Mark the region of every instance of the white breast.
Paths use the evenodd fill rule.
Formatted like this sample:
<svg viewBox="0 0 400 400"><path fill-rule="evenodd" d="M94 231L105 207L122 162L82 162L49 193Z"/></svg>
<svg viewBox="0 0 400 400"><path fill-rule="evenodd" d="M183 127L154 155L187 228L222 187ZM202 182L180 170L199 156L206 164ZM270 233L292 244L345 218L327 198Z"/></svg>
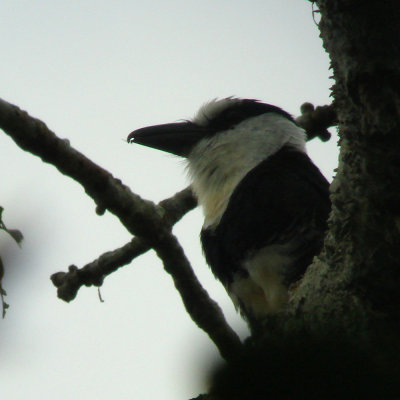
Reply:
<svg viewBox="0 0 400 400"><path fill-rule="evenodd" d="M288 299L288 288L283 282L283 278L282 274L289 265L293 262L293 258L287 255L290 244L284 245L275 245L267 246L260 250L243 263L243 268L249 273L248 277L244 277L237 274L234 278L232 283L228 287L228 292L237 308L243 307L255 317L261 317L270 313L282 311L286 306Z"/></svg>
<svg viewBox="0 0 400 400"><path fill-rule="evenodd" d="M305 134L303 130L282 115L274 113L266 113L261 115L247 119L231 129L218 133L211 137L201 140L192 151L188 158L188 172L192 182L192 188L203 210L205 217L204 228L211 227L219 222L227 206L231 195L235 188L245 175L260 163L285 145L291 145L299 151L305 152Z"/></svg>

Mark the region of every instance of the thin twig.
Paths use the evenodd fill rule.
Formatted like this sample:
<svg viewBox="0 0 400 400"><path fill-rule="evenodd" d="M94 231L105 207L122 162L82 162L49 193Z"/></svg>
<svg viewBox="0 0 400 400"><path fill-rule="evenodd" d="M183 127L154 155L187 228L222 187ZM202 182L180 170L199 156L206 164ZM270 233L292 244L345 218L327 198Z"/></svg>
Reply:
<svg viewBox="0 0 400 400"><path fill-rule="evenodd" d="M68 272L58 272L52 275L51 279L53 283L57 288L58 297L68 302L75 298L79 289L83 286L100 286L106 276L114 272L119 268L125 265L130 264L133 259L148 251L151 247L140 238L136 237L120 248L104 253L98 258L79 269L74 266L70 266ZM165 210L164 219L171 227L177 222L189 211L195 207L197 203L190 189L186 188L173 196L160 202L159 205Z"/></svg>

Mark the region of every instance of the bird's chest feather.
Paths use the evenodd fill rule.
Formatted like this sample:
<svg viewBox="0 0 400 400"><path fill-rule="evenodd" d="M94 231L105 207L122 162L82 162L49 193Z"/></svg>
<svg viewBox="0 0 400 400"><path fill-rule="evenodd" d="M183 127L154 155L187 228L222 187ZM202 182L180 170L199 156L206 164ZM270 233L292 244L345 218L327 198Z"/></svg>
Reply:
<svg viewBox="0 0 400 400"><path fill-rule="evenodd" d="M286 305L288 300L288 290L287 286L284 282L284 276L286 268L293 262L293 258L289 254L286 248L290 245L270 245L259 250L240 263L243 269L234 274L232 280L227 286L227 291L236 307L246 314L252 313L253 317L257 318L270 313L282 311Z"/></svg>
<svg viewBox="0 0 400 400"><path fill-rule="evenodd" d="M232 193L242 177L239 174L231 175L225 178L209 179L208 181L204 179L195 179L192 184L192 189L196 196L200 205L201 205L204 215L204 222L203 227L206 228L218 224L228 205Z"/></svg>

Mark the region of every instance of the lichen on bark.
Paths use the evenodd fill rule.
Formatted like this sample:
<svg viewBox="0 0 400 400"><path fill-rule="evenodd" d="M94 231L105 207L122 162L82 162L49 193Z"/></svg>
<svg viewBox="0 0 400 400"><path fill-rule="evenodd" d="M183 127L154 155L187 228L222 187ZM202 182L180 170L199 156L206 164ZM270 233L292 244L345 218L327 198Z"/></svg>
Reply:
<svg viewBox="0 0 400 400"><path fill-rule="evenodd" d="M400 317L400 235L398 223L400 211L400 8L397 1L340 1L322 0L316 2L321 13L320 30L324 46L331 58L334 82L332 92L338 117L341 150L337 174L331 187L333 208L325 248L319 259L308 271L292 300L291 310L315 314L320 312L323 321L329 313L341 316L343 320L357 316L369 325L381 320L398 325Z"/></svg>

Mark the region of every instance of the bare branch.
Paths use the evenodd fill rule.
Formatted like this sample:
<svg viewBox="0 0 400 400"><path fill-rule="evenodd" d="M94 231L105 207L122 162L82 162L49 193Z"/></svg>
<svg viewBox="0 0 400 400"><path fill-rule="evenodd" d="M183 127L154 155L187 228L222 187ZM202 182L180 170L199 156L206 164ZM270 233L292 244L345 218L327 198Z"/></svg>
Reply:
<svg viewBox="0 0 400 400"><path fill-rule="evenodd" d="M114 272L119 268L125 265L130 264L133 259L148 251L151 247L140 238L136 237L120 248L105 253L95 260L79 269L75 266L69 266L69 272L59 272L52 275L51 279L53 283L57 288L58 297L68 302L75 298L79 289L84 285L89 286L99 286L103 284L104 277ZM165 210L164 221L171 227L183 217L183 215L195 207L197 203L189 187L177 193L172 197L162 201L158 204Z"/></svg>
<svg viewBox="0 0 400 400"><path fill-rule="evenodd" d="M75 299L78 291L83 285L88 286L101 286L105 277L124 265L130 264L133 259L151 249L144 241L139 238L133 238L132 241L117 249L105 253L95 260L87 264L79 270L74 264L68 268L68 272L60 272L54 273L51 277L51 281L57 288L57 296L64 301L69 302Z"/></svg>
<svg viewBox="0 0 400 400"><path fill-rule="evenodd" d="M155 242L159 241L162 233L155 237L149 233L159 228L162 210L151 202L140 198L107 171L94 163L82 154L70 146L69 141L60 139L41 121L33 118L19 108L0 99L0 126L22 149L40 157L43 161L52 164L62 173L72 178L81 184L89 196L93 198L100 210L108 210L117 216L131 234L146 237L153 237Z"/></svg>
<svg viewBox="0 0 400 400"><path fill-rule="evenodd" d="M331 135L327 128L337 125L337 118L336 111L333 104L329 105L322 106L318 106L315 108L313 104L309 103L305 103L300 107L301 115L298 117L296 119L297 124L303 128L306 132L308 141L312 140L313 138L318 137L323 141L327 141L330 139Z"/></svg>
<svg viewBox="0 0 400 400"><path fill-rule="evenodd" d="M100 213L106 209L116 215L129 232L140 237L150 246L155 249L156 253L163 260L165 270L172 276L175 285L180 294L186 309L194 322L210 336L225 359L231 359L236 357L241 348L241 343L239 338L226 322L222 312L216 303L210 298L197 279L182 249L174 235L170 231L169 226L164 221L164 209L147 200L142 199L108 172L71 147L68 141L60 139L42 122L33 118L17 107L0 99L0 126L22 149L38 156L45 162L53 164L59 171L80 183L84 188L87 194L94 199Z"/></svg>

